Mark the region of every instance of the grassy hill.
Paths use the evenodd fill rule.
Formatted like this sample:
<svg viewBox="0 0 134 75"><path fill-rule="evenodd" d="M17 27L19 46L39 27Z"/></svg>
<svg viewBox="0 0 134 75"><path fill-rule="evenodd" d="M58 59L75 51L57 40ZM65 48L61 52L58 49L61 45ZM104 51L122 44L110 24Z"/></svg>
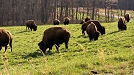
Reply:
<svg viewBox="0 0 134 75"><path fill-rule="evenodd" d="M2 53L4 52L4 47L0 52L0 75L90 75L94 73L92 72L96 72L101 75L105 75L107 73L112 73L115 75L132 75L134 66L134 22L132 19L127 25L127 30L125 31L118 31L117 24L117 22L111 23L102 23L103 27L104 25L106 29L106 33L105 35L101 35L97 41L94 41L90 42L88 37L87 34L85 36L81 34L81 25L79 24L71 24L66 26L62 24L60 26L67 28L71 33L71 37L69 43L69 47L68 52L65 48L64 44L60 44L60 53L57 52L55 46L53 46L53 49L49 52L43 54L40 52L37 44L41 41L44 30L48 28L54 26L52 25L39 25L37 31L26 31L26 27L24 26L16 26L0 27L8 30L12 33L13 37L13 52L11 52L9 46L6 53Z"/></svg>

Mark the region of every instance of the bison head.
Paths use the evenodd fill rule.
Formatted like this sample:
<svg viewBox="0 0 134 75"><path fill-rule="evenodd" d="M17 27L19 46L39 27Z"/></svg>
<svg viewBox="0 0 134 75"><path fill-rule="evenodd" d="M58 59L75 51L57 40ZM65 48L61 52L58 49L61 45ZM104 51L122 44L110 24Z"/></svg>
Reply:
<svg viewBox="0 0 134 75"><path fill-rule="evenodd" d="M105 34L105 27L103 26L102 25L101 32L102 35Z"/></svg>
<svg viewBox="0 0 134 75"><path fill-rule="evenodd" d="M43 43L42 41L38 43L39 48L43 51L43 54L45 52L47 48L45 47L45 43Z"/></svg>
<svg viewBox="0 0 134 75"><path fill-rule="evenodd" d="M33 26L33 30L36 31L37 30L37 26L35 26L37 25Z"/></svg>
<svg viewBox="0 0 134 75"><path fill-rule="evenodd" d="M127 15L124 15L126 21L129 22L130 20L130 14L125 14Z"/></svg>

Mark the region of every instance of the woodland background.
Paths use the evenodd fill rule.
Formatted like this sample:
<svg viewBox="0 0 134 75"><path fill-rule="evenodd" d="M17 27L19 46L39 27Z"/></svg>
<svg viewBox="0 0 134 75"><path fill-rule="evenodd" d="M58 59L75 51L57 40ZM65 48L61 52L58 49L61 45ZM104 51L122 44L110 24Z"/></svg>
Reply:
<svg viewBox="0 0 134 75"><path fill-rule="evenodd" d="M57 18L58 19L63 23L63 21L65 17L69 17L71 19L71 23L77 23L81 20L85 18L86 16L90 16L92 20L93 19L97 19L95 18L96 14L99 18L99 16L98 14L100 9L104 9L105 10L104 14L105 17L104 22L109 22L109 18L110 18L109 14L113 15L116 13L112 10L115 9L119 10L118 13L118 15L123 16L126 12L126 10L134 10L134 0L0 0L0 25L25 25L25 22L29 19L33 19L38 24L52 24L52 21Z"/></svg>

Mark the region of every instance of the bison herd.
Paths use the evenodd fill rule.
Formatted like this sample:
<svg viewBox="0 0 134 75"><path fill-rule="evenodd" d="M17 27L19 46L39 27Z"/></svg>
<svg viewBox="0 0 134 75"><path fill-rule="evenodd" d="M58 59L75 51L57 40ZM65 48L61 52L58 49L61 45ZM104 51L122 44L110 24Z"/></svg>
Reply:
<svg viewBox="0 0 134 75"><path fill-rule="evenodd" d="M70 37L71 33L65 28L58 26L53 26L55 27L51 27L45 30L43 34L42 40L38 43L38 45L42 52L45 53L48 47L49 48L49 52L52 48L54 44L56 48L59 53L59 50L60 44L65 43L65 48L68 49L68 44ZM83 25L81 25L82 34L85 35L85 30L88 36L90 41L97 40L98 40L98 39L100 35L101 33L101 35L105 34L105 28L106 27L102 26L100 22L96 20L92 20L88 17L86 17L85 20L83 20L79 23ZM0 29L0 49L1 51L2 47L5 47L5 51L3 52L6 52L7 47L8 43L11 48L11 52L12 50L12 34L8 31L4 29ZM130 16L131 15L127 14L123 17L119 18L118 23L118 29L121 30L125 30L127 29L126 22L126 21L129 22L130 20ZM26 30L35 31L37 30L37 26L34 20L28 20L26 23ZM66 17L63 23L65 24L63 25L68 25L70 21L71 20L67 17ZM59 25L60 23L61 22L57 19L56 18L53 22L53 25Z"/></svg>

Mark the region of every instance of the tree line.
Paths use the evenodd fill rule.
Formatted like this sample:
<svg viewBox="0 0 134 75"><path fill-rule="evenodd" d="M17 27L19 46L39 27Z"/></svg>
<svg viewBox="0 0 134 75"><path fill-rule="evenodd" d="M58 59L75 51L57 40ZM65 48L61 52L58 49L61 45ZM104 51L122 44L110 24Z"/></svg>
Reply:
<svg viewBox="0 0 134 75"><path fill-rule="evenodd" d="M87 16L89 16L93 19L95 19L95 17L99 11L97 8L100 8L105 9L105 15L109 14L108 10L113 9L120 9L122 11L130 10L134 10L134 5L131 3L134 3L134 0L0 0L0 25L25 25L25 23L27 20L32 19L38 24L50 24L52 23L54 19L59 19L62 24L65 17L69 17L70 18L72 23L78 23L80 19L81 20L83 19ZM99 15L98 16L99 18Z"/></svg>

